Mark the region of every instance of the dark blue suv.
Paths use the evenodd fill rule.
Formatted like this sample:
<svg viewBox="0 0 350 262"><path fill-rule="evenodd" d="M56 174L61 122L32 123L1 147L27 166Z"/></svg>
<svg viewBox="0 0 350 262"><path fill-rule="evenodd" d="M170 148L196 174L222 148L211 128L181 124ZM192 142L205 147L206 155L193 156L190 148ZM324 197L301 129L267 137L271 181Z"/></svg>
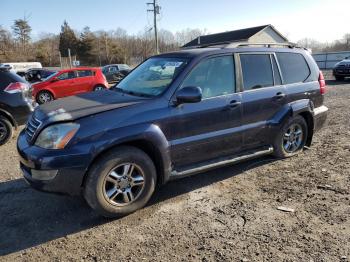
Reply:
<svg viewBox="0 0 350 262"><path fill-rule="evenodd" d="M305 146L310 146L313 135L325 122L328 109L323 103L325 90L324 78L310 54L304 49L291 46L237 46L230 47L207 47L162 54L147 59L110 90L85 94L54 101L37 108L18 138L18 148L21 168L28 183L38 190L74 194L82 193L90 206L104 216L110 217L128 214L144 206L152 195L157 184L163 184L172 179L202 172L209 169L272 153L279 158L292 156L302 151Z"/></svg>

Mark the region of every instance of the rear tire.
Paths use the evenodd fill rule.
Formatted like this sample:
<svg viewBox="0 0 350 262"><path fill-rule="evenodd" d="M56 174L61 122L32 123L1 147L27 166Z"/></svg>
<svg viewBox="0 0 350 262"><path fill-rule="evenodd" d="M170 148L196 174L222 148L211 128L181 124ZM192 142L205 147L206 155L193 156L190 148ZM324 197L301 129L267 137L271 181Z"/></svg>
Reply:
<svg viewBox="0 0 350 262"><path fill-rule="evenodd" d="M94 87L93 91L101 91L106 89L106 87L102 85L98 85Z"/></svg>
<svg viewBox="0 0 350 262"><path fill-rule="evenodd" d="M2 145L6 143L10 140L13 135L13 127L10 121L6 118L2 116L0 116L0 145Z"/></svg>
<svg viewBox="0 0 350 262"><path fill-rule="evenodd" d="M126 146L121 146L105 154L95 162L88 172L84 188L84 197L91 208L104 217L119 217L127 215L145 206L154 192L156 184L156 170L153 162L148 155L138 148Z"/></svg>
<svg viewBox="0 0 350 262"><path fill-rule="evenodd" d="M276 137L273 145L274 149L274 155L279 158L285 158L293 156L301 152L303 149L306 143L308 135L308 128L307 124L305 120L302 116L299 115L289 119L285 124L284 124L279 133Z"/></svg>
<svg viewBox="0 0 350 262"><path fill-rule="evenodd" d="M36 99L37 103L41 105L42 104L43 104L53 101L54 99L53 95L48 91L41 91L37 94Z"/></svg>

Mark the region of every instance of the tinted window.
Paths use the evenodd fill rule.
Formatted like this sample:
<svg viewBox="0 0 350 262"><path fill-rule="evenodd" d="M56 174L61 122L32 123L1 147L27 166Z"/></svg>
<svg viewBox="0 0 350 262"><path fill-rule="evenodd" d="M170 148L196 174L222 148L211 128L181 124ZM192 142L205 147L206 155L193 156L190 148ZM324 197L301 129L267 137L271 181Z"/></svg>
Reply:
<svg viewBox="0 0 350 262"><path fill-rule="evenodd" d="M274 84L277 85L281 85L282 83L280 73L278 69L278 68L275 57L273 55L271 56L272 60L273 69L274 77Z"/></svg>
<svg viewBox="0 0 350 262"><path fill-rule="evenodd" d="M213 97L228 94L233 93L235 88L234 67L234 61L232 56L224 56L220 57L211 58L199 63L190 73L185 80L182 85L182 87L189 86L199 86L202 90L203 98Z"/></svg>
<svg viewBox="0 0 350 262"><path fill-rule="evenodd" d="M293 53L276 53L277 57L281 70L284 81L284 83L289 84L293 83L304 82L310 74L310 71L308 66L304 58L301 54Z"/></svg>
<svg viewBox="0 0 350 262"><path fill-rule="evenodd" d="M109 72L117 72L117 70L118 72L117 67L110 67L109 70Z"/></svg>
<svg viewBox="0 0 350 262"><path fill-rule="evenodd" d="M259 88L273 86L273 76L270 58L270 54L242 54L240 56L243 78L244 90L247 90Z"/></svg>
<svg viewBox="0 0 350 262"><path fill-rule="evenodd" d="M71 71L63 73L62 74L57 77L57 78L61 80L65 80L75 78L75 74L74 71Z"/></svg>
<svg viewBox="0 0 350 262"><path fill-rule="evenodd" d="M93 75L91 70L78 70L77 73L78 77L84 77L91 76Z"/></svg>

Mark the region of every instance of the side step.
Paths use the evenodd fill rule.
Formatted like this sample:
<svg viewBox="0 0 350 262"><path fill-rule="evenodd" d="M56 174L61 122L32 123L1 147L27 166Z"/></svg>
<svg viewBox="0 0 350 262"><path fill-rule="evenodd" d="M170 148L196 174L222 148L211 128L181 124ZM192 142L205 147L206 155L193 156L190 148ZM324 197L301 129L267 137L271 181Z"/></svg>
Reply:
<svg viewBox="0 0 350 262"><path fill-rule="evenodd" d="M242 155L231 158L221 158L216 162L210 161L212 162L207 162L207 164L202 165L180 171L175 170L171 172L171 177L176 178L187 176L191 174L200 173L208 170L211 169L223 166L230 164L232 164L246 160L256 158L265 155L271 154L273 151L273 147L269 147L269 148L263 150L257 151Z"/></svg>

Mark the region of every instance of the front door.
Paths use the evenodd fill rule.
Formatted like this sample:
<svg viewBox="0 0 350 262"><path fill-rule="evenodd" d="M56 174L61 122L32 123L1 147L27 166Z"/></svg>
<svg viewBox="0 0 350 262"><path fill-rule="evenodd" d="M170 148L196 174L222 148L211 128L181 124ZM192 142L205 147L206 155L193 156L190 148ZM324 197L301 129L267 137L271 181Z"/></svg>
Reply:
<svg viewBox="0 0 350 262"><path fill-rule="evenodd" d="M242 135L239 131L239 127L241 123L240 95L235 93L235 85L234 60L232 55L226 55L208 58L198 63L185 79L180 88L188 86L199 86L202 90L203 97L201 102L184 104L172 108L169 126L171 127L171 154L174 167L178 168L182 166L204 162L213 159L231 154L240 150L242 143Z"/></svg>
<svg viewBox="0 0 350 262"><path fill-rule="evenodd" d="M54 88L57 95L57 98L74 95L76 92L77 87L76 84L76 76L74 71L66 71L68 72L64 72L57 76L58 81L53 84L54 85L53 89Z"/></svg>

